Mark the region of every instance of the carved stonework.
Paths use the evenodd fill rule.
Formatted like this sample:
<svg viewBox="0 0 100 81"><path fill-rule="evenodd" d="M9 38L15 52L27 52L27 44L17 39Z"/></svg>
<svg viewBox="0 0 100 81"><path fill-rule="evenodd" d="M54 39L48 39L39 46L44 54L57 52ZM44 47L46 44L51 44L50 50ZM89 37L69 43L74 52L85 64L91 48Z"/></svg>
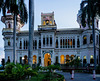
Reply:
<svg viewBox="0 0 100 81"><path fill-rule="evenodd" d="M52 57L53 51L51 50L47 50L49 51L45 50L43 51L42 52L43 57L44 59L44 55L47 53L49 53L51 55L51 59Z"/></svg>

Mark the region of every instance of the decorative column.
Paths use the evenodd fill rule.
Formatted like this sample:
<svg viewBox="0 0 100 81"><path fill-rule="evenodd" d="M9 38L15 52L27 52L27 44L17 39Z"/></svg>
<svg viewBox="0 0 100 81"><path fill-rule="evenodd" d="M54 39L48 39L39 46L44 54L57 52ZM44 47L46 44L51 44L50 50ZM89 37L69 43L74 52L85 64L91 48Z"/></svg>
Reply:
<svg viewBox="0 0 100 81"><path fill-rule="evenodd" d="M60 64L60 55L58 55L58 60Z"/></svg>
<svg viewBox="0 0 100 81"><path fill-rule="evenodd" d="M46 34L45 36L45 47L47 46L46 43L47 45Z"/></svg>
<svg viewBox="0 0 100 81"><path fill-rule="evenodd" d="M24 49L24 40L26 39L22 38L21 37L22 45L22 49Z"/></svg>
<svg viewBox="0 0 100 81"><path fill-rule="evenodd" d="M58 36L58 48L60 48L60 38Z"/></svg>
<svg viewBox="0 0 100 81"><path fill-rule="evenodd" d="M37 50L39 47L39 39L37 39Z"/></svg>
<svg viewBox="0 0 100 81"><path fill-rule="evenodd" d="M48 35L48 45L50 48L50 35Z"/></svg>
<svg viewBox="0 0 100 81"><path fill-rule="evenodd" d="M75 36L75 48L77 48L77 36Z"/></svg>

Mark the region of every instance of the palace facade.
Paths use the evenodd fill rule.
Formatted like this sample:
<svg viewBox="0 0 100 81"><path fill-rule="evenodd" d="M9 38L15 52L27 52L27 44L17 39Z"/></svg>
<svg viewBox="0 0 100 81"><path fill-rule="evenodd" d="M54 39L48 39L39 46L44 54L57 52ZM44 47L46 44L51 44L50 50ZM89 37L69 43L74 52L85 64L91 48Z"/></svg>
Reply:
<svg viewBox="0 0 100 81"><path fill-rule="evenodd" d="M36 64L40 63L43 66L47 66L55 63L66 64L68 60L71 61L70 57L73 57L73 59L75 58L74 56L78 57L78 59L82 59L82 63L85 64L93 64L94 62L93 44L92 31L92 29L88 27L88 25L86 22L86 27L82 27L81 23L80 22L80 11L77 16L77 20L79 24L80 28L71 28L61 29L57 29L57 25L54 19L54 12L51 13L41 13L41 25L38 25L38 30L36 30L34 31L33 44L33 52L31 55L32 64ZM19 19L20 17L18 16L17 24L16 31L17 29L16 35L17 33L16 44L16 49L17 47L16 54L16 58L18 63L23 63L27 64L28 62L28 47L29 35L29 31L23 31L19 30L23 27L23 24L20 23ZM4 37L4 43L5 59L6 63L8 61L13 62L13 21L13 17L9 12L7 16L6 14L6 17L2 17L1 21L5 24L5 28L3 28L2 33L2 34ZM95 37L96 43L95 41L96 47L96 51L97 65L99 62L99 33L98 24L98 20L96 17L94 24L95 22L95 29L96 27L95 34L96 39Z"/></svg>

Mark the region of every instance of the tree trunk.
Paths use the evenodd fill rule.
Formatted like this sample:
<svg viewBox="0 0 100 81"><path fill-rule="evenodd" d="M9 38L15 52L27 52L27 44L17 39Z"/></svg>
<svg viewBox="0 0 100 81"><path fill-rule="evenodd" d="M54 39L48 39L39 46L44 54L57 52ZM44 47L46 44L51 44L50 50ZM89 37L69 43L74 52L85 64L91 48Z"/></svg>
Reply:
<svg viewBox="0 0 100 81"><path fill-rule="evenodd" d="M94 54L94 70L96 70L96 52L95 39L95 31L94 20L94 16L92 19L92 26L93 38L93 44L94 50L93 48Z"/></svg>
<svg viewBox="0 0 100 81"><path fill-rule="evenodd" d="M13 61L16 65L16 14L14 12L14 22L13 35Z"/></svg>
<svg viewBox="0 0 100 81"><path fill-rule="evenodd" d="M34 28L34 0L29 0L29 43L28 56L28 64L32 66L32 60L33 46L33 42Z"/></svg>

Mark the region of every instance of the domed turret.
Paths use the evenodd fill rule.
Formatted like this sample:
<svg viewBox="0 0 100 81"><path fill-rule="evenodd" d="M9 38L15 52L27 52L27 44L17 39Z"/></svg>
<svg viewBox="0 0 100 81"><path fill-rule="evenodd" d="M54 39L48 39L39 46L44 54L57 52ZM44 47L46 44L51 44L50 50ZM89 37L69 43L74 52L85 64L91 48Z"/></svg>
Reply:
<svg viewBox="0 0 100 81"><path fill-rule="evenodd" d="M14 23L14 19L12 14L11 14L9 10L8 9L7 14L4 18L4 16L1 17L1 21L5 24L5 28L3 28L3 32L13 32ZM19 29L25 25L23 24L21 24L20 20L20 16L18 14L17 19L17 23L16 28L17 32L21 30Z"/></svg>

